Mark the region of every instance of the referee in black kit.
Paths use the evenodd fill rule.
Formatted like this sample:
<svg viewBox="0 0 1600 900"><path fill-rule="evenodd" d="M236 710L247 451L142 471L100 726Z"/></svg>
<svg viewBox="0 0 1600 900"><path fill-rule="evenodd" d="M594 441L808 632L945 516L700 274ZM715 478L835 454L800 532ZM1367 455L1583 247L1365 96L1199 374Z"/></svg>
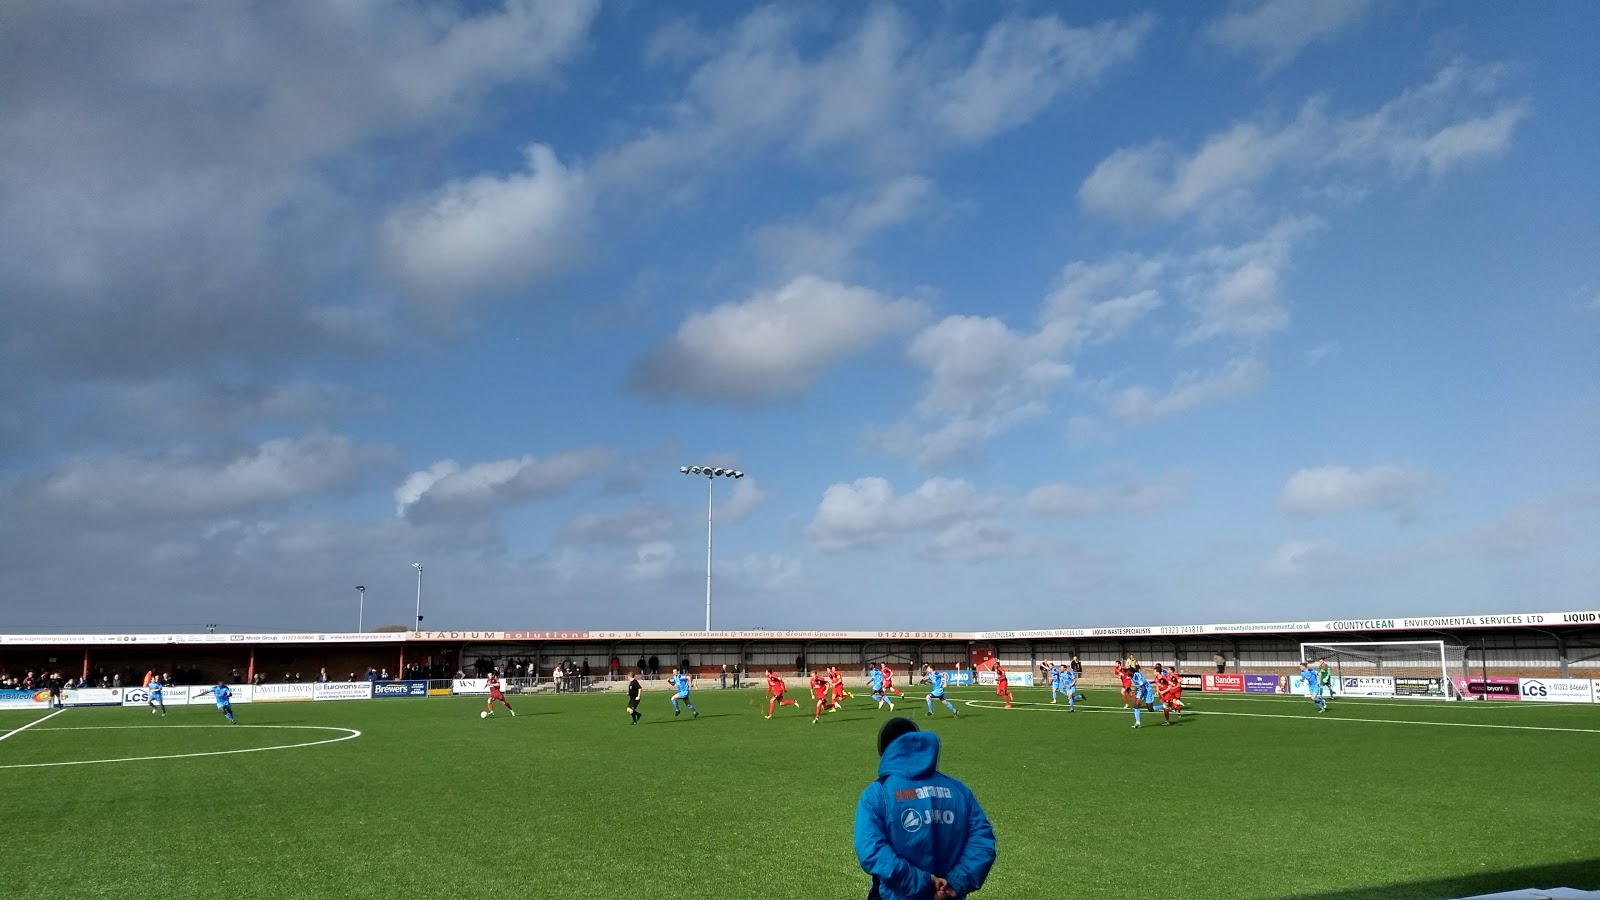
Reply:
<svg viewBox="0 0 1600 900"><path fill-rule="evenodd" d="M638 710L642 692L642 686L638 679L638 672L630 672L630 680L627 686L628 696L628 712L631 718L630 724L636 724L641 716Z"/></svg>

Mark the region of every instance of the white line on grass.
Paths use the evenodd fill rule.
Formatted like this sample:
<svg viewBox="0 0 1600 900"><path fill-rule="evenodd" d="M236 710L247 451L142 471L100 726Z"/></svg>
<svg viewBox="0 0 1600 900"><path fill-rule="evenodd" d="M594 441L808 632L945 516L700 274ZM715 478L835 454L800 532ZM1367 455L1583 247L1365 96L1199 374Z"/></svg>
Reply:
<svg viewBox="0 0 1600 900"><path fill-rule="evenodd" d="M60 714L66 709L57 709L57 710L41 718L28 723L22 726L12 730L0 736L0 741L3 741L15 735L27 730Z"/></svg>
<svg viewBox="0 0 1600 900"><path fill-rule="evenodd" d="M340 742L360 737L362 732L354 729L329 726L282 725L245 725L235 726L217 725L98 726L47 728L39 731L66 732L88 730L131 730L155 727L165 730L175 728L282 729L314 730L344 732L342 736L320 740L295 744L217 751L121 758L1 765L0 769L71 766L79 765L203 757L302 748Z"/></svg>
<svg viewBox="0 0 1600 900"><path fill-rule="evenodd" d="M1545 709L1575 706L1589 706L1593 704L1574 703L1515 702L1501 701L1455 701L1437 698L1392 701L1336 694L1327 698L1331 702L1352 702L1361 706L1435 709L1444 708L1467 710L1484 708L1505 709L1525 708L1534 709ZM1212 693L1196 693L1191 696L1203 696L1207 702L1218 700L1258 702L1310 703L1309 695L1249 695Z"/></svg>
<svg viewBox="0 0 1600 900"><path fill-rule="evenodd" d="M1226 716L1308 720L1444 727L1456 727L1555 732L1600 734L1600 729L1573 728L1567 727L1469 723L1362 718L1343 716L1326 716L1322 714L1296 714L1256 713L1186 709L1183 716ZM988 709L1005 709L1002 701L982 700L963 700L965 705ZM1022 708L1028 711L1064 711L1061 706L1048 704L1018 704L1016 708ZM1112 713L1125 713L1130 711L1112 707L1091 707L1085 704L1078 704L1077 709L1089 712Z"/></svg>

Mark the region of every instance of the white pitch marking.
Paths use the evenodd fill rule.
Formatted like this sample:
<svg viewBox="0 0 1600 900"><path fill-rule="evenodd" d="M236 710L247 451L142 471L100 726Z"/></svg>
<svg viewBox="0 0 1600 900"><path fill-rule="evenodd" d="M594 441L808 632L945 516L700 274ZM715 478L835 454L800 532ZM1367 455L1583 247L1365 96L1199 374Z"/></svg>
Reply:
<svg viewBox="0 0 1600 900"><path fill-rule="evenodd" d="M8 732L0 736L0 742L29 729L58 715L65 711L65 709L57 709L57 710L43 717Z"/></svg>
<svg viewBox="0 0 1600 900"><path fill-rule="evenodd" d="M359 730L329 726L279 725L160 725L156 726L143 725L139 726L94 726L39 729L43 731L67 732L81 730L132 730L156 727L166 730L174 728L281 729L315 730L344 732L343 736L304 743L218 751L122 758L0 765L0 769L70 766L109 763L204 757L302 748L345 741L362 736Z"/></svg>
<svg viewBox="0 0 1600 900"><path fill-rule="evenodd" d="M1326 717L1321 714L1299 714L1255 713L1186 709L1183 714L1187 716L1226 716L1308 720L1444 727L1457 727L1600 734L1600 729L1595 729L1543 726L1378 719L1341 716ZM1002 701L980 700L964 700L964 704L981 708L1004 709ZM1077 708L1090 712L1128 712L1114 707L1089 707L1080 703ZM1026 707L1030 711L1062 711L1063 707L1046 704L1031 704Z"/></svg>

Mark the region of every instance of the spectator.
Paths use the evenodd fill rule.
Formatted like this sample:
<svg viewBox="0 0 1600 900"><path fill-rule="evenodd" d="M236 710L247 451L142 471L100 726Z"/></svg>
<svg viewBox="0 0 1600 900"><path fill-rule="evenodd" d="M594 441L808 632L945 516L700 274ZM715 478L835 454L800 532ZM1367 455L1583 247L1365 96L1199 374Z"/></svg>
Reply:
<svg viewBox="0 0 1600 900"><path fill-rule="evenodd" d="M742 671L742 660L734 664L732 672L733 676L733 685L735 689L740 687Z"/></svg>
<svg viewBox="0 0 1600 900"><path fill-rule="evenodd" d="M728 666L722 663L720 671L720 689L727 689L728 685Z"/></svg>
<svg viewBox="0 0 1600 900"><path fill-rule="evenodd" d="M318 683L328 683L328 676L325 667L324 668L319 669L319 673L316 679Z"/></svg>
<svg viewBox="0 0 1600 900"><path fill-rule="evenodd" d="M868 899L895 900L932 897L936 900L959 900L982 887L997 855L993 828L971 790L963 783L936 770L939 742L937 734L920 731L912 720L896 716L888 720L878 734L879 775L861 794L855 818L854 843L860 865L873 878Z"/></svg>
<svg viewBox="0 0 1600 900"><path fill-rule="evenodd" d="M637 662L636 667L636 673L634 677L641 675L648 675L645 657L640 657Z"/></svg>
<svg viewBox="0 0 1600 900"><path fill-rule="evenodd" d="M680 662L679 671L685 674L691 674L690 672L689 661L687 657L684 657Z"/></svg>
<svg viewBox="0 0 1600 900"><path fill-rule="evenodd" d="M613 655L610 659L609 664L609 672L610 680L614 681L617 680L620 670L620 662L617 656Z"/></svg>
<svg viewBox="0 0 1600 900"><path fill-rule="evenodd" d="M648 668L651 678L654 679L659 673L659 658L655 655L650 655L648 662Z"/></svg>
<svg viewBox="0 0 1600 900"><path fill-rule="evenodd" d="M1227 660L1224 654L1219 650L1214 653L1213 660L1215 664L1217 673L1220 674L1226 672Z"/></svg>
<svg viewBox="0 0 1600 900"><path fill-rule="evenodd" d="M1070 668L1076 678L1080 678L1082 674L1082 664L1077 655L1075 654L1071 657L1070 664Z"/></svg>

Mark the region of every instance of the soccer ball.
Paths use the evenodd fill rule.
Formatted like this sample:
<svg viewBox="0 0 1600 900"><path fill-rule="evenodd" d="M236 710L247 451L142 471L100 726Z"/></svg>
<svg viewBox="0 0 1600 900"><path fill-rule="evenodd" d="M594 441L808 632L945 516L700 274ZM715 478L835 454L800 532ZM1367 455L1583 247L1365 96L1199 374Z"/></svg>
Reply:
<svg viewBox="0 0 1600 900"><path fill-rule="evenodd" d="M486 719L488 716L488 711L480 711L480 718Z"/></svg>

